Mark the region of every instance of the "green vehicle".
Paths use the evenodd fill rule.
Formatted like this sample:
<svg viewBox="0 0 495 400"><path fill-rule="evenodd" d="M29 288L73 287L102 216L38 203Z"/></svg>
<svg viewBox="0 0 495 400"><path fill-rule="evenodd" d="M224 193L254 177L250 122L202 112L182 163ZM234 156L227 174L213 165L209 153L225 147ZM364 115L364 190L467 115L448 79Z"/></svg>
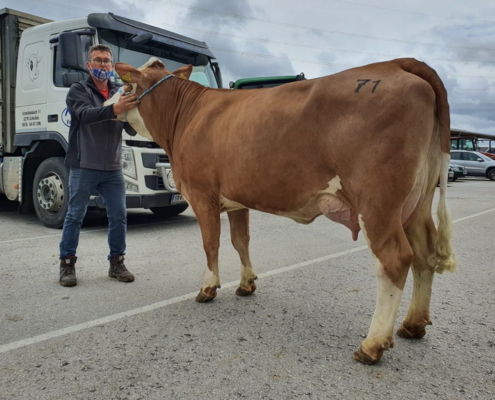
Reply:
<svg viewBox="0 0 495 400"><path fill-rule="evenodd" d="M259 77L257 78L245 78L236 80L235 82L231 81L229 85L230 89L249 89L264 88L275 87L287 83L304 80L306 79L303 72L297 75L285 76Z"/></svg>

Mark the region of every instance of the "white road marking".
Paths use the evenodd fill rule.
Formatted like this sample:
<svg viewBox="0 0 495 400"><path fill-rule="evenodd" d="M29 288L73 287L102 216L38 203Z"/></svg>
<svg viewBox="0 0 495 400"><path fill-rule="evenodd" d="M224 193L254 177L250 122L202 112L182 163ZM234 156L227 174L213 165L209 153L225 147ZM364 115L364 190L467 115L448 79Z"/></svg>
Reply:
<svg viewBox="0 0 495 400"><path fill-rule="evenodd" d="M494 208L469 216L457 219L453 221L455 223L463 221L469 219L479 216L495 211L495 208Z"/></svg>
<svg viewBox="0 0 495 400"><path fill-rule="evenodd" d="M154 310L195 298L198 292L194 292L131 310L111 315L101 318L43 334L2 345L0 345L0 354L21 348L55 338L78 332L86 329L105 324L128 317L145 313ZM350 249L285 267L259 274L258 277L262 278L280 274L316 264L331 259L347 255L367 249L369 246L362 246ZM495 211L495 208L455 220L454 223L477 217ZM222 288L228 288L237 286L239 281L233 281L222 285Z"/></svg>
<svg viewBox="0 0 495 400"><path fill-rule="evenodd" d="M60 233L52 235L39 236L22 238L0 241L0 244L5 244L24 241L43 239L50 238L59 238L62 236L62 232L60 229ZM139 224L134 224L131 226L127 226L127 231L128 231L136 227L141 227L153 225L171 225L178 224L183 222L183 220L179 220L181 221L154 222ZM107 231L109 227L104 227L106 228L99 229L85 230L81 230L80 234L87 234L96 232Z"/></svg>

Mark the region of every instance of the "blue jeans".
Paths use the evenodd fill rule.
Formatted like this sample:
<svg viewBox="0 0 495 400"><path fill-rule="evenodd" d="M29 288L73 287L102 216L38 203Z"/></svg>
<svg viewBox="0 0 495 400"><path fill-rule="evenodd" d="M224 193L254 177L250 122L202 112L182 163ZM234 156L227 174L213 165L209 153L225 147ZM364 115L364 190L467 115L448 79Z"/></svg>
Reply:
<svg viewBox="0 0 495 400"><path fill-rule="evenodd" d="M108 243L110 250L109 259L115 255L124 255L126 248L126 236L127 220L125 184L122 171L103 171L71 167L69 175L69 195L68 210L65 218L60 246L60 259L70 256L75 256L79 241L80 232L83 220L86 214L90 198L95 190L101 195L106 206L108 221Z"/></svg>

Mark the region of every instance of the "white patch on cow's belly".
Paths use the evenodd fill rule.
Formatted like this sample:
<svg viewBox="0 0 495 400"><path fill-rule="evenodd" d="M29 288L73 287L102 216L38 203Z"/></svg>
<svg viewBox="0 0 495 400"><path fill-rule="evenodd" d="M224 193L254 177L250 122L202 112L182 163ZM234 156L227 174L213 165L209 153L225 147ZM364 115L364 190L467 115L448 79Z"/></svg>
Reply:
<svg viewBox="0 0 495 400"><path fill-rule="evenodd" d="M309 224L317 217L323 213L330 218L328 213L333 213L337 209L337 205L329 206L325 213L325 208L321 203L337 203L339 208L342 209L342 201L335 196L338 190L342 189L340 176L336 176L328 182L328 186L326 189L318 191L315 195L311 197L306 205L297 211L285 212L281 212L276 214L290 218L296 222L305 224Z"/></svg>

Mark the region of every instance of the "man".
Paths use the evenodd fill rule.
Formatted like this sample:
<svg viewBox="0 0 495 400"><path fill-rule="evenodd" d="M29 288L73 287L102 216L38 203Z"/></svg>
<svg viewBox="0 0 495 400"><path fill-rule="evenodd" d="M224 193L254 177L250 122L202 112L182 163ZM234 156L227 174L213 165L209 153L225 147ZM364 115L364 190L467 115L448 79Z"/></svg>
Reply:
<svg viewBox="0 0 495 400"><path fill-rule="evenodd" d="M108 220L108 243L110 250L108 257L110 263L109 276L123 282L134 282L134 275L128 271L124 263L124 256L126 248L126 235L127 219L125 185L122 170L121 152L122 132L123 127L129 134L137 134L128 124L114 120L116 116L137 106L139 102L136 95L121 96L119 102L108 106L103 106L103 102L112 96L119 88L109 79L113 74L113 61L110 47L103 45L94 45L89 49L87 65L90 75L87 80L78 82L72 85L67 95L66 104L71 113L71 124L69 134L69 144L65 162L69 169L69 201L60 244L60 285L74 287L77 283L75 270L76 254L81 227L91 196L96 189L106 205Z"/></svg>

